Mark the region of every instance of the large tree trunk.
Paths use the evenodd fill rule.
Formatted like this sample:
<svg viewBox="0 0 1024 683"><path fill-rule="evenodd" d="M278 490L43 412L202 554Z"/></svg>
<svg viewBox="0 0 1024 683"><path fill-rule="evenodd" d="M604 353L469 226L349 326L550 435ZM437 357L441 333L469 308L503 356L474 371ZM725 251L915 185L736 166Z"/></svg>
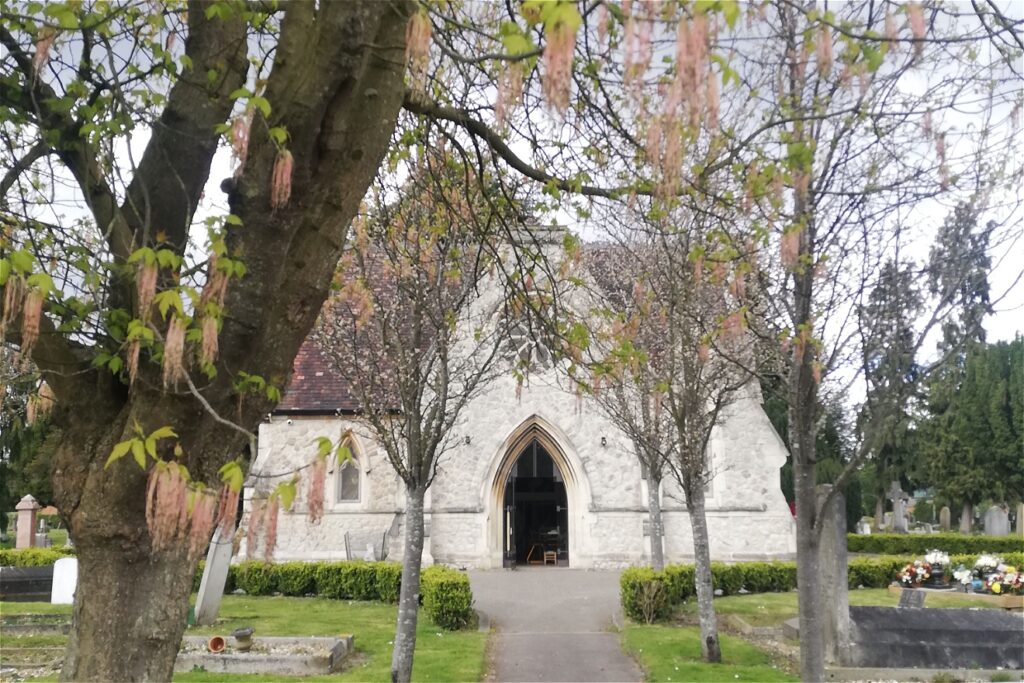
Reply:
<svg viewBox="0 0 1024 683"><path fill-rule="evenodd" d="M661 480L651 475L648 479L648 501L650 532L651 554L651 563L654 570L661 571L664 567L665 563L664 559L662 515L659 496Z"/></svg>
<svg viewBox="0 0 1024 683"><path fill-rule="evenodd" d="M71 628L61 680L137 681L170 680L186 622L189 596L197 561L187 558L187 539L167 552L155 552L152 548L145 517L146 475L129 456L104 467L113 444L122 439L124 424L134 421L123 414L112 418L97 406L94 425L63 427L55 455L55 496L76 545L79 568Z"/></svg>
<svg viewBox="0 0 1024 683"><path fill-rule="evenodd" d="M884 501L884 493L881 493L876 501L874 517L875 517L875 527L876 531L881 531L884 527L884 510L885 506Z"/></svg>
<svg viewBox="0 0 1024 683"><path fill-rule="evenodd" d="M973 525L973 504L969 502L964 502L963 505L960 521L960 531L963 533L971 533Z"/></svg>
<svg viewBox="0 0 1024 683"><path fill-rule="evenodd" d="M424 541L424 489L419 487L407 487L406 494L405 529L405 542L398 613L391 669L391 679L393 683L407 683L411 680L414 659L420 590L420 581L422 557Z"/></svg>
<svg viewBox="0 0 1024 683"><path fill-rule="evenodd" d="M714 601L714 592L711 568L710 545L705 510L705 496L702 482L696 482L691 487L686 499L693 537L695 561L695 585L697 597L702 656L705 661L715 663L721 662L721 652Z"/></svg>

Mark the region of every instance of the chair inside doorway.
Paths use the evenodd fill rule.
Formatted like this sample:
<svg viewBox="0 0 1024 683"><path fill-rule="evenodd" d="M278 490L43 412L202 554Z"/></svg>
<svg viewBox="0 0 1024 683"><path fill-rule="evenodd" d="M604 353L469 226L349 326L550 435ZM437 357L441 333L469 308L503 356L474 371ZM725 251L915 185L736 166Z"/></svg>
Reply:
<svg viewBox="0 0 1024 683"><path fill-rule="evenodd" d="M546 565L569 566L567 498L564 481L557 466L545 448L536 440L531 440L519 455L510 473L505 490L505 557L519 565Z"/></svg>

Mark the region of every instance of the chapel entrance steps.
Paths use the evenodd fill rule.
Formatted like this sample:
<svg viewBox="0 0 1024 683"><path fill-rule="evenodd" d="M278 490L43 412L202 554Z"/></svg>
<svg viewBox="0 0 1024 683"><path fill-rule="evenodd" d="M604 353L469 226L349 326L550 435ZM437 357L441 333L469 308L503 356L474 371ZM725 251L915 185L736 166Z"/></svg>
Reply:
<svg viewBox="0 0 1024 683"><path fill-rule="evenodd" d="M640 681L644 677L635 662L622 651L617 627L623 623L619 603L619 571L593 571L540 565L510 570L469 571L476 607L490 622L493 630L489 681Z"/></svg>

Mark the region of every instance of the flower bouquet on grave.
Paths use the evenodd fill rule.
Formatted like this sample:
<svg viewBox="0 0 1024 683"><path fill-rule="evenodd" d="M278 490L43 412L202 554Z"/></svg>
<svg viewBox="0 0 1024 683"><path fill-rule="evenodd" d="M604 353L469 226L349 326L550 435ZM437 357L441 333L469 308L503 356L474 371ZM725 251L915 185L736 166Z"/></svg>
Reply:
<svg viewBox="0 0 1024 683"><path fill-rule="evenodd" d="M972 585L975 580L974 572L973 568L966 568L962 563L953 573L953 578L959 585L959 590L962 592L966 592L972 588Z"/></svg>
<svg viewBox="0 0 1024 683"><path fill-rule="evenodd" d="M985 582L985 588L990 592L997 595L1020 595L1024 594L1024 576L1015 567L1009 566L1004 566L1001 572L991 575Z"/></svg>
<svg viewBox="0 0 1024 683"><path fill-rule="evenodd" d="M995 555L986 553L982 553L977 559L974 566L974 580L972 584L973 590L980 593L990 592L988 584L988 579L995 574L999 573L999 569L1003 562L1001 558Z"/></svg>
<svg viewBox="0 0 1024 683"><path fill-rule="evenodd" d="M937 549L933 549L926 554L924 560L931 568L930 576L925 585L936 587L944 587L949 585L949 578L945 575L945 571L950 562L949 554Z"/></svg>
<svg viewBox="0 0 1024 683"><path fill-rule="evenodd" d="M907 565L898 573L896 577L900 585L904 587L914 588L921 587L929 578L931 574L931 564L917 560L912 563Z"/></svg>

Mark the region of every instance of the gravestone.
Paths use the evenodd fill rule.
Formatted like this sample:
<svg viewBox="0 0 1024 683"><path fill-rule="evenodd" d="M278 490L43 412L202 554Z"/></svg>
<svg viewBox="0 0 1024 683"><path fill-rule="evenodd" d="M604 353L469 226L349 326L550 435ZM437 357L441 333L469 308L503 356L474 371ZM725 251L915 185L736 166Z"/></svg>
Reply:
<svg viewBox="0 0 1024 683"><path fill-rule="evenodd" d="M53 580L50 600L51 604L73 604L77 583L78 571L77 558L66 557L57 560L53 568Z"/></svg>
<svg viewBox="0 0 1024 683"><path fill-rule="evenodd" d="M948 506L943 506L940 511L939 516L940 529L945 532L950 530L951 526L951 512Z"/></svg>
<svg viewBox="0 0 1024 683"><path fill-rule="evenodd" d="M986 511L984 519L984 529L986 535L1001 536L1007 536L1010 532L1008 515L1006 511L1000 507L994 505Z"/></svg>
<svg viewBox="0 0 1024 683"><path fill-rule="evenodd" d="M195 606L195 616L197 625L211 625L215 622L228 575L232 551L232 540L229 534L221 538L221 530L219 526L215 532L209 548Z"/></svg>
<svg viewBox="0 0 1024 683"><path fill-rule="evenodd" d="M891 530L895 533L907 533L908 529L905 507L905 493L901 488L898 481L894 480L891 484L889 497L892 502L893 509Z"/></svg>
<svg viewBox="0 0 1024 683"><path fill-rule="evenodd" d="M25 495L16 506L17 516L17 526L16 543L15 547L18 549L34 547L36 540L35 534L37 510L41 507L31 495Z"/></svg>
<svg viewBox="0 0 1024 683"><path fill-rule="evenodd" d="M925 599L927 595L926 591L918 589L905 589L901 591L898 608L920 608L924 607Z"/></svg>
<svg viewBox="0 0 1024 683"><path fill-rule="evenodd" d="M845 663L850 633L848 587L848 551L846 539L846 508L843 494L838 492L829 504L821 513L822 532L819 553L823 595L824 614L825 657L827 663L837 665ZM822 505L832 489L832 485L817 485L816 490L818 505Z"/></svg>
<svg viewBox="0 0 1024 683"><path fill-rule="evenodd" d="M1018 537L1024 537L1024 503L1019 503L1016 512L1016 531Z"/></svg>

